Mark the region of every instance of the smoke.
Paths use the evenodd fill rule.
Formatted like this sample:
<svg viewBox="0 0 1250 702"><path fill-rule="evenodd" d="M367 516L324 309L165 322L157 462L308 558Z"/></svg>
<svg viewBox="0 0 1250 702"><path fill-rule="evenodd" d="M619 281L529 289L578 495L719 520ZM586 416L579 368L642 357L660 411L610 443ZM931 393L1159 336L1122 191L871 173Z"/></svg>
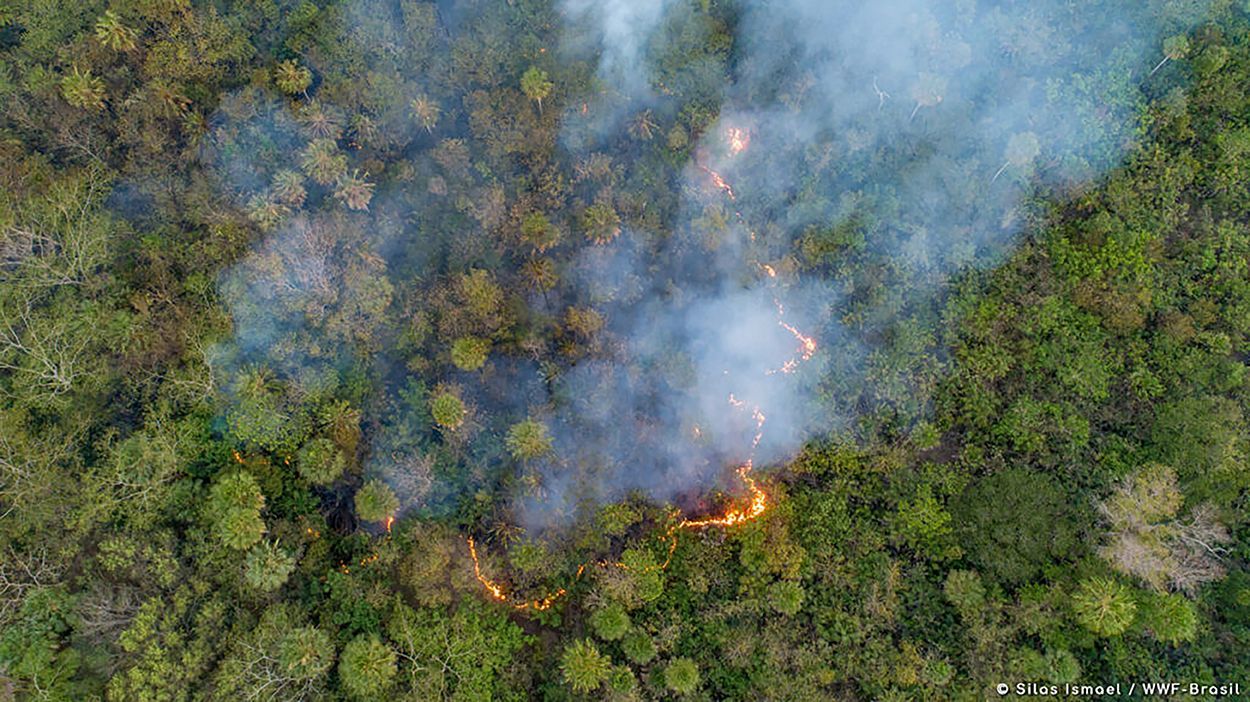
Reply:
<svg viewBox="0 0 1250 702"><path fill-rule="evenodd" d="M1152 84L1174 85L1167 68L1150 77L1165 37L1194 27L1215 2L993 2L758 0L733 4L570 0L562 5L561 61L592 62L596 79L586 95L568 95L553 163L565 169L571 197L560 209L580 213L597 204L621 213L622 230L610 244L566 244L557 256L570 261L560 289L525 299L530 332L571 309L592 310L604 323L562 353L469 320L497 342L485 369L461 373L442 361L430 329L457 327L438 312L439 289L455 289L453 272L493 266L501 278L513 273L492 246L511 199L533 201L490 173L482 153L510 153L475 132L490 104L483 91L520 78L502 51L471 62L453 46L447 66L428 59L435 12L380 11L374 1L345 14L364 45L379 47L358 62L382 72L385 98L356 107L377 117L376 159L391 162L367 212L298 214L283 221L218 286L237 324L219 367L231 378L259 365L275 368L299 390L275 413L305 397L348 396L367 413L367 470L397 485L420 484L408 506L425 509L520 475L519 518L533 527L558 522L581 506L639 491L651 499L689 501L716 486L734 490L733 467L783 462L815 435L853 429L863 407L895 408L903 425L924 416L925 401L906 378L937 342L911 327L953 274L1000 259L1019 235L1034 193L1059 193L1100 176L1136 147L1138 117ZM275 167L255 165L251 144L296 152L296 123L281 106L223 114L209 159L241 205L271 186ZM551 455L522 463L508 457L503 436L525 416L543 421L554 439ZM463 431L437 430L426 413L435 388L457 392L472 412ZM538 128L539 118L519 94L499 98L512 133ZM442 105L437 127L404 122L416 96ZM428 58L407 60L400 46L420 35ZM457 34L477 31L471 11L455 11ZM309 202L329 201L329 189L309 185ZM368 131L352 125L347 136L363 141ZM556 227L577 231L577 214ZM501 31L497 16L483 31Z"/></svg>

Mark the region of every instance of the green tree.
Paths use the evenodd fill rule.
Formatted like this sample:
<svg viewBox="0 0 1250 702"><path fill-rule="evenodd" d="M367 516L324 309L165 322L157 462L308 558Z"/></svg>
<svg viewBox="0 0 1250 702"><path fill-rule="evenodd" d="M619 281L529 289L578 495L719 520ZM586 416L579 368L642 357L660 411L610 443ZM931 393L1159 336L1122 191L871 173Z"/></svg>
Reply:
<svg viewBox="0 0 1250 702"><path fill-rule="evenodd" d="M342 650L338 667L340 685L350 698L364 702L384 699L394 684L397 673L397 653L374 635L361 634L349 642Z"/></svg>
<svg viewBox="0 0 1250 702"><path fill-rule="evenodd" d="M688 658L681 657L672 660L664 670L663 675L665 686L669 689L680 694L691 694L698 688L700 681L700 672L694 661Z"/></svg>
<svg viewBox="0 0 1250 702"><path fill-rule="evenodd" d="M316 182L322 185L328 185L334 182L346 173L347 163L346 155L342 154L333 139L316 139L311 141L302 154L301 165L305 173Z"/></svg>
<svg viewBox="0 0 1250 702"><path fill-rule="evenodd" d="M554 86L548 78L548 74L543 70L535 66L531 66L523 73L520 83L523 93L530 99L536 102L541 113L543 100L549 96Z"/></svg>
<svg viewBox="0 0 1250 702"><path fill-rule="evenodd" d="M319 437L306 442L298 452L296 461L299 474L311 483L318 485L327 485L338 479L345 471L347 464L346 458L330 438Z"/></svg>
<svg viewBox="0 0 1250 702"><path fill-rule="evenodd" d="M505 441L507 447L512 456L519 460L529 460L543 456L552 450L553 442L545 425L535 419L527 419L512 425L508 432Z"/></svg>
<svg viewBox="0 0 1250 702"><path fill-rule="evenodd" d="M1078 622L1092 632L1101 636L1110 637L1119 635L1126 631L1136 618L1137 604L1130 588L1111 578L1095 577L1083 580L1072 597L1072 605Z"/></svg>
<svg viewBox="0 0 1250 702"><path fill-rule="evenodd" d="M1190 47L1189 41L1187 37L1183 35L1174 35L1166 38L1163 43L1163 49L1164 57L1152 70L1148 75L1152 75L1160 69L1168 60L1179 60L1188 55Z"/></svg>
<svg viewBox="0 0 1250 702"><path fill-rule="evenodd" d="M592 627L598 637L606 641L615 641L622 638L628 631L630 627L630 619L623 606L614 603L600 609L591 615L590 622Z"/></svg>
<svg viewBox="0 0 1250 702"><path fill-rule="evenodd" d="M63 77L60 84L62 97L71 105L79 108L95 110L102 109L105 104L105 88L103 80L93 75L89 68L82 72L76 65L70 73Z"/></svg>
<svg viewBox="0 0 1250 702"><path fill-rule="evenodd" d="M629 660L639 665L645 665L655 658L657 651L653 640L647 633L635 627L624 635L621 642L622 649Z"/></svg>
<svg viewBox="0 0 1250 702"><path fill-rule="evenodd" d="M581 221L583 230L590 241L596 244L605 244L611 242L620 232L620 217L612 206L606 203L594 203L587 207L582 214Z"/></svg>
<svg viewBox="0 0 1250 702"><path fill-rule="evenodd" d="M1020 468L1009 468L974 482L956 502L954 512L956 519L955 531L968 556L982 571L1010 584L1022 583L1036 576L1044 566L1071 553L1077 544L1076 529L1067 498L1057 484L1048 476Z"/></svg>
<svg viewBox="0 0 1250 702"><path fill-rule="evenodd" d="M355 495L355 506L358 517L364 521L375 522L381 522L396 514L400 505L398 498L390 487L383 481L375 479L366 483Z"/></svg>
<svg viewBox="0 0 1250 702"><path fill-rule="evenodd" d="M275 85L284 93L291 95L304 92L311 84L312 78L311 71L294 60L286 60L277 64L274 69L274 77Z"/></svg>
<svg viewBox="0 0 1250 702"><path fill-rule="evenodd" d="M354 171L349 175L343 175L338 178L335 189L334 197L339 200L348 208L352 210L367 210L372 197L374 184L366 181L367 174L362 177L358 171Z"/></svg>
<svg viewBox="0 0 1250 702"><path fill-rule="evenodd" d="M97 41L115 51L124 52L133 50L136 46L137 35L135 31L124 24L119 16L113 10L107 10L96 22L94 28Z"/></svg>
<svg viewBox="0 0 1250 702"><path fill-rule="evenodd" d="M249 587L262 592L270 592L279 588L286 582L295 567L295 557L275 542L261 541L250 548L244 561L244 578Z"/></svg>
<svg viewBox="0 0 1250 702"><path fill-rule="evenodd" d="M560 232L549 220L547 216L541 212L535 211L529 213L522 219L521 228L522 240L536 251L541 253L546 251L559 243L560 239Z"/></svg>
<svg viewBox="0 0 1250 702"><path fill-rule="evenodd" d="M781 614L788 616L793 616L801 610L805 597L805 593L801 585L797 582L786 580L771 583L768 592L768 603L771 608Z"/></svg>
<svg viewBox="0 0 1250 702"><path fill-rule="evenodd" d="M575 692L588 692L599 689L607 679L612 668L611 661L596 648L589 640L579 639L566 647L562 659L561 669L565 680Z"/></svg>
<svg viewBox="0 0 1250 702"><path fill-rule="evenodd" d="M455 430L461 426L466 416L467 411L463 402L460 398L449 392L443 392L438 394L431 400L430 405L431 414L436 424L447 429Z"/></svg>
<svg viewBox="0 0 1250 702"><path fill-rule="evenodd" d="M284 671L296 679L301 680L315 679L326 674L334 661L334 646L327 632L312 626L301 626L288 630L282 637L278 652L279 661Z"/></svg>
<svg viewBox="0 0 1250 702"><path fill-rule="evenodd" d="M450 353L452 362L459 369L465 371L474 371L480 369L485 363L489 355L491 345L489 340L479 337L462 337L453 342Z"/></svg>
<svg viewBox="0 0 1250 702"><path fill-rule="evenodd" d="M250 473L236 469L218 478L211 488L207 505L207 509L218 536L228 547L241 550L247 549L260 540L266 530L261 511L265 504L264 497L256 480Z"/></svg>
<svg viewBox="0 0 1250 702"><path fill-rule="evenodd" d="M1143 597L1138 611L1137 624L1154 638L1170 645L1175 646L1194 640L1197 635L1198 623L1198 614L1193 604L1182 595L1169 593L1152 593Z"/></svg>

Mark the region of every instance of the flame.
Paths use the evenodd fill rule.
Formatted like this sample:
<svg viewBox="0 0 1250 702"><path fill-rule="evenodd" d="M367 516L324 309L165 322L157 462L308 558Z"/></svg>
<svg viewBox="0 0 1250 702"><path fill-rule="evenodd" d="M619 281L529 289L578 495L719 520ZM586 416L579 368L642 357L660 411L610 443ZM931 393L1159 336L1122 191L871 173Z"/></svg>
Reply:
<svg viewBox="0 0 1250 702"><path fill-rule="evenodd" d="M245 462L238 450L232 450L232 454L233 458L237 463L242 464Z"/></svg>
<svg viewBox="0 0 1250 702"><path fill-rule="evenodd" d="M720 515L697 519L683 518L671 523L660 538L667 541L667 555L663 562L640 568L632 568L624 562L601 560L594 564L601 568L613 568L644 573L667 569L677 548L680 531L715 527L731 528L754 520L765 514L769 506L768 494L753 477L755 455L763 438L766 416L759 405L751 405L750 414L756 425L749 456L735 471L746 490L748 498L745 502L729 507ZM513 599L501 584L483 575L474 539L468 535L467 542L476 578L492 598L517 610L547 610L569 591L560 587L541 598L529 600ZM778 325L791 334L798 343L795 354L778 368L765 371L766 375L794 372L800 363L810 360L818 348L815 340L784 320L785 310L780 300L774 296ZM725 134L731 155L736 155L749 146L750 136L744 130L730 127ZM736 195L730 185L720 174L703 164L696 165L708 175L715 186L725 192L730 200L736 200ZM729 404L736 409L747 410L748 403L731 392L728 397ZM755 263L771 279L777 279L777 271L769 264ZM579 580L590 563L578 565L575 580ZM696 438L701 437L703 431L695 424L691 431ZM748 228L750 239L754 241L757 234ZM736 212L737 218L745 226L741 212Z"/></svg>
<svg viewBox="0 0 1250 702"><path fill-rule="evenodd" d="M706 173L707 173L716 187L724 191L730 200L736 200L736 196L732 188L724 178L720 174L708 167L700 164L698 167Z"/></svg>
<svg viewBox="0 0 1250 702"><path fill-rule="evenodd" d="M541 598L532 600L515 601L509 596L501 585L485 577L482 573L474 539L470 535L467 539L468 548L474 567L475 576L491 596L498 601L506 603L518 610L533 609L537 611L542 611L548 609L559 599L568 593L565 588L560 588ZM578 577L580 577L584 569L584 565L578 568Z"/></svg>
<svg viewBox="0 0 1250 702"><path fill-rule="evenodd" d="M392 515L387 517L385 521L385 527L388 534L392 533L392 527L396 518Z"/></svg>

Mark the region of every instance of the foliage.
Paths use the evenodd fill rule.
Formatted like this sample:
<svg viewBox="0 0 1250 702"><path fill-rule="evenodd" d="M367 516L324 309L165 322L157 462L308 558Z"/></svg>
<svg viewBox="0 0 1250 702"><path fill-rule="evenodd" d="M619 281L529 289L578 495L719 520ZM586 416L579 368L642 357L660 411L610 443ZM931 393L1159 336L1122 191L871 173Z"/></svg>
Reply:
<svg viewBox="0 0 1250 702"><path fill-rule="evenodd" d="M397 669L397 654L377 637L362 634L353 639L345 645L340 656L338 668L339 677L344 689L352 699L364 701L382 699L387 691L394 685Z"/></svg>
<svg viewBox="0 0 1250 702"><path fill-rule="evenodd" d="M579 639L567 646L562 657L561 668L565 682L576 692L588 692L598 689L607 681L611 670L611 663L609 658L599 652L593 643L585 639Z"/></svg>

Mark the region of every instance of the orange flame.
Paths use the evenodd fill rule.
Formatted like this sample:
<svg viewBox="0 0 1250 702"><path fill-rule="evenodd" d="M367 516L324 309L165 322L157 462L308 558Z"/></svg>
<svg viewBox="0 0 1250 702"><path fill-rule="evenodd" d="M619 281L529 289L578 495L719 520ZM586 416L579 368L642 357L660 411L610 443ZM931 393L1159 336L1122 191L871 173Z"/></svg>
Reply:
<svg viewBox="0 0 1250 702"><path fill-rule="evenodd" d="M736 200L736 196L732 188L720 174L708 167L704 165L697 166L706 173L707 173L715 186L724 191L730 200Z"/></svg>
<svg viewBox="0 0 1250 702"><path fill-rule="evenodd" d="M746 149L750 142L750 137L748 133L739 128L730 127L726 129L726 140L728 144L731 155L736 155Z"/></svg>
<svg viewBox="0 0 1250 702"><path fill-rule="evenodd" d="M392 533L392 527L395 520L395 516L388 516L385 521L385 527L388 534Z"/></svg>
<svg viewBox="0 0 1250 702"><path fill-rule="evenodd" d="M232 454L233 458L237 463L241 464L245 463L240 453L236 450L232 450Z"/></svg>
<svg viewBox="0 0 1250 702"><path fill-rule="evenodd" d="M541 598L533 600L515 601L509 596L501 585L485 577L482 573L474 539L469 535L467 542L474 567L475 577L494 599L508 604L518 610L533 609L537 611L542 611L550 608L556 601L567 593L566 589L560 588ZM582 573L584 566L578 568L578 577Z"/></svg>
<svg viewBox="0 0 1250 702"><path fill-rule="evenodd" d="M611 567L644 573L668 569L678 545L678 534L684 530L702 529L715 526L729 528L757 519L767 511L769 505L768 496L752 476L755 454L762 440L766 416L758 405L751 408L751 416L756 422L756 431L752 439L750 456L737 468L737 474L747 491L750 499L743 504L729 507L719 516L696 519L683 518L671 524L662 538L668 541L667 555L663 562L638 569L631 568L625 562L600 560L595 564L602 568ZM475 577L493 599L508 604L516 610L546 610L567 593L567 589L560 588L541 598L530 600L517 600L510 597L503 586L483 575L474 539L469 535L467 542L474 569ZM766 376L777 372L792 373L800 363L811 359L817 350L817 342L784 320L785 309L779 299L773 298L777 311L777 323L791 334L799 344L795 355L776 369L765 371ZM749 143L749 135L741 129L728 128L726 135L731 153L735 155L745 149ZM705 165L698 164L699 168L709 175L714 185L725 192L731 200L737 200L734 191L721 175ZM729 404L738 409L746 409L748 403L731 393L728 398ZM774 280L778 272L770 265L756 262L757 266ZM580 579L589 563L583 563L577 567L575 579ZM691 431L697 439L702 435L701 429L696 424ZM751 240L755 241L755 231L749 231ZM737 212L738 220L743 221L742 214Z"/></svg>

